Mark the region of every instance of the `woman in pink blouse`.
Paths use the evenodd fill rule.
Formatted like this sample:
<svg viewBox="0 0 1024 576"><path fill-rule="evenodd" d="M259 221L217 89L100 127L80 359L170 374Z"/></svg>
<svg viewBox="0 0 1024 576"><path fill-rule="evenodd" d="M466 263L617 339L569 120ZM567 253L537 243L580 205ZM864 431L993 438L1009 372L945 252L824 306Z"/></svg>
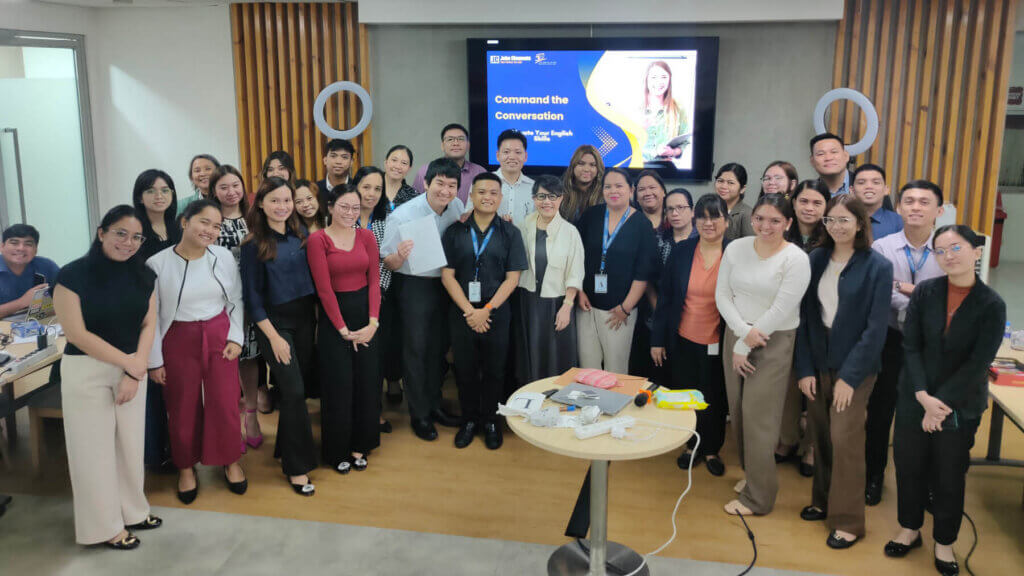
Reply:
<svg viewBox="0 0 1024 576"><path fill-rule="evenodd" d="M338 187L327 205L333 220L329 227L311 234L307 244L308 262L321 305L321 320L318 324L318 342L320 362L323 459L342 474L367 468L368 453L379 445L379 424L381 381L376 335L381 297L379 281L379 251L373 234L370 230L355 227L360 211L361 198L357 190Z"/></svg>

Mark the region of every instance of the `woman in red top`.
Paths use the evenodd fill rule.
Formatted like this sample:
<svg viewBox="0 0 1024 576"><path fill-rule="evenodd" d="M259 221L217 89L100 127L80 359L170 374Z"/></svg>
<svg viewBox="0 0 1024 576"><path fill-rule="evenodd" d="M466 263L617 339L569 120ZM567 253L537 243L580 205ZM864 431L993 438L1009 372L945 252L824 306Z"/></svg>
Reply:
<svg viewBox="0 0 1024 576"><path fill-rule="evenodd" d="M381 381L378 351L375 337L381 298L379 279L379 252L373 232L355 226L360 212L361 197L357 189L339 189L327 204L333 221L329 226L312 234L307 242L307 259L321 305L318 339L321 385L323 458L341 474L346 474L352 469L365 470L369 452L379 445L379 424Z"/></svg>

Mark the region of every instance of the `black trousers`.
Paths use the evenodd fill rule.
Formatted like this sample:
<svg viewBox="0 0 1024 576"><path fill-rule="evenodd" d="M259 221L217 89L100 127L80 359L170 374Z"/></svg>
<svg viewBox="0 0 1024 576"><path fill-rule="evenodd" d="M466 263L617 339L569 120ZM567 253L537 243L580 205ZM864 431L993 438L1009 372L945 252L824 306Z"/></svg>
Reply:
<svg viewBox="0 0 1024 576"><path fill-rule="evenodd" d="M883 477L887 465L890 434L895 411L899 378L903 363L904 353L902 343L903 337L901 332L890 327L888 331L882 354L882 367L868 401L867 411L865 443L866 475L867 480Z"/></svg>
<svg viewBox="0 0 1024 576"><path fill-rule="evenodd" d="M465 421L496 422L497 405L504 391L508 353L511 315L509 305L504 305L491 311L491 324L489 330L482 334L474 332L467 324L461 310L453 304L449 306L449 319L455 374L462 417Z"/></svg>
<svg viewBox="0 0 1024 576"><path fill-rule="evenodd" d="M275 452L281 458L284 475L295 476L304 474L315 468L317 463L310 420L305 401L305 382L309 377L314 345L315 309L314 296L309 296L267 308L268 318L278 333L290 345L291 359L287 365L278 362L268 339L262 330L257 329L257 341L262 357L267 363L279 389L279 419Z"/></svg>
<svg viewBox="0 0 1024 576"><path fill-rule="evenodd" d="M320 357L322 454L324 461L334 468L350 458L353 451L366 455L380 444L379 422L381 387L378 335L365 347L361 346L355 351L351 342L344 339L327 317L322 308L318 332ZM365 287L360 290L335 294L341 314L350 330L362 329L369 323L369 291Z"/></svg>
<svg viewBox="0 0 1024 576"><path fill-rule="evenodd" d="M163 395L163 386L156 385L147 387L145 414L144 463L147 468L158 468L170 459L170 454L167 410Z"/></svg>
<svg viewBox="0 0 1024 576"><path fill-rule="evenodd" d="M708 405L706 409L696 411L696 428L701 437L701 442L696 456L717 455L723 445L727 423L726 418L728 411L721 354L708 355L708 345L698 344L677 335L668 351L668 361L672 375L671 384L672 389L695 389L700 391ZM695 438L691 438L690 447L695 443Z"/></svg>
<svg viewBox="0 0 1024 576"><path fill-rule="evenodd" d="M647 323L651 313L645 297L645 301L637 308L638 317L633 333L628 364L628 374L634 376L641 376L661 386L668 386L672 375L668 366L664 365L660 367L654 365L650 352L650 329Z"/></svg>
<svg viewBox="0 0 1024 576"><path fill-rule="evenodd" d="M447 314L449 303L448 296L439 278L428 278L399 274L395 274L392 280L399 279L398 300L403 325L402 340L402 372L405 390L411 417L415 419L428 419L431 412L440 408L443 371L443 356L448 347Z"/></svg>
<svg viewBox="0 0 1024 576"><path fill-rule="evenodd" d="M903 528L918 530L922 527L930 486L933 496L931 511L933 518L933 538L939 544L952 545L957 539L963 515L966 476L970 462L970 452L980 420L960 420L958 428L929 433L922 430L920 418L904 417L902 412L897 416L894 438L894 457L898 495L898 521ZM947 423L951 422L952 415L946 418Z"/></svg>
<svg viewBox="0 0 1024 576"><path fill-rule="evenodd" d="M382 295L382 299L379 319L380 325L377 338L378 344L378 355L381 365L381 372L384 379L395 382L402 378L402 324L396 289L393 280L390 291Z"/></svg>

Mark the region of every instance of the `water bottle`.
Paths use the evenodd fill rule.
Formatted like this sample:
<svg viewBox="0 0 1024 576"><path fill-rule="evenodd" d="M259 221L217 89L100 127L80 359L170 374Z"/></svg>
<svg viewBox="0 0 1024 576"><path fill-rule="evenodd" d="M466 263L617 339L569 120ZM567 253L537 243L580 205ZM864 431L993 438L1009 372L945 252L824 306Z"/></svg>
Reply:
<svg viewBox="0 0 1024 576"><path fill-rule="evenodd" d="M1007 339L1011 339L1012 335L1012 330L1011 323L1012 322L1008 321L1005 323L1004 338Z"/></svg>

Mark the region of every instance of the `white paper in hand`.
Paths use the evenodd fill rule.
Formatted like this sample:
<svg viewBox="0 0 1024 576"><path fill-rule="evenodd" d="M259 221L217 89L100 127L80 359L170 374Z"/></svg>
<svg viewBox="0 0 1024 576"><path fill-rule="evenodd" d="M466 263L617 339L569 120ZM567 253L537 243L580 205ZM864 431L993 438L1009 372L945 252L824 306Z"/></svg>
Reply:
<svg viewBox="0 0 1024 576"><path fill-rule="evenodd" d="M399 234L402 241L413 240L413 248L407 260L410 271L413 275L419 275L434 271L445 266L447 262L442 246L439 232L433 216L428 215L413 221L402 223L399 227Z"/></svg>

